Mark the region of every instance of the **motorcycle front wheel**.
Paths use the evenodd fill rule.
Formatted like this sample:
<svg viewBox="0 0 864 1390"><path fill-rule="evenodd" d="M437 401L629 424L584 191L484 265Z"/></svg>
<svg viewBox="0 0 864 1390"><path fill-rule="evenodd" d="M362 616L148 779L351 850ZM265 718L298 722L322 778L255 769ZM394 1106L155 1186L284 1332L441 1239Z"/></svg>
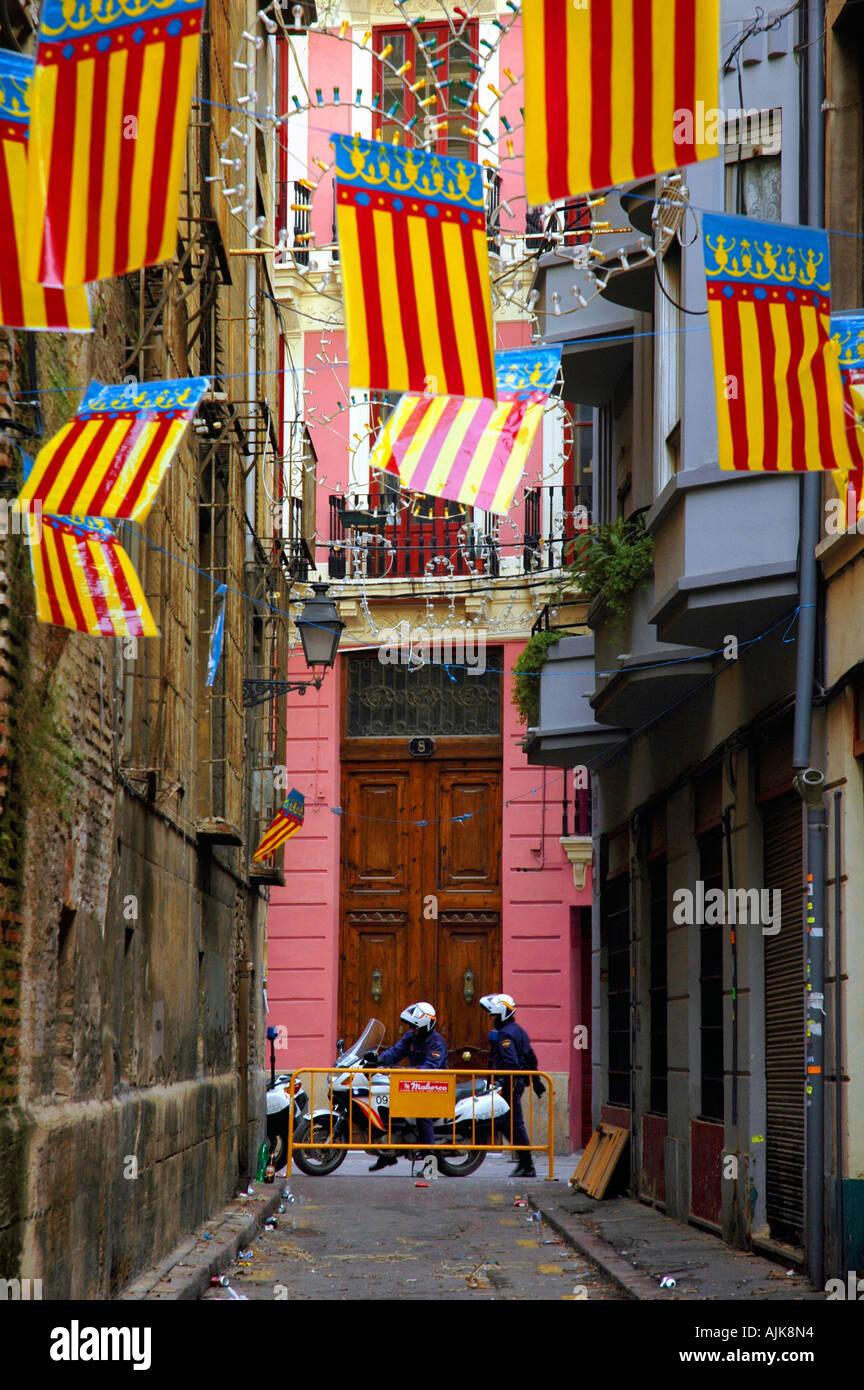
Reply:
<svg viewBox="0 0 864 1390"><path fill-rule="evenodd" d="M334 1172L344 1161L347 1153L346 1149L316 1148L293 1149L293 1161L301 1172L310 1176L325 1176ZM308 1138L309 1142L319 1141L326 1142L331 1138L330 1125L320 1120L314 1122ZM339 1140L343 1137L338 1126L333 1126L332 1136L334 1140Z"/></svg>
<svg viewBox="0 0 864 1390"><path fill-rule="evenodd" d="M462 1151L452 1152L448 1155L440 1154L436 1155L439 1171L447 1176L458 1177L465 1177L476 1171L481 1165L485 1158L485 1151L468 1149Z"/></svg>

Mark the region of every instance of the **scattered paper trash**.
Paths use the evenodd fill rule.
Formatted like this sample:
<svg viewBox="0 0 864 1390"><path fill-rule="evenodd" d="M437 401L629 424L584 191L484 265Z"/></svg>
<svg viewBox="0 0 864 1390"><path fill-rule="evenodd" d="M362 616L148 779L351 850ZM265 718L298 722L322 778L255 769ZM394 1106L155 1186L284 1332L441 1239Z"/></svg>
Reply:
<svg viewBox="0 0 864 1390"><path fill-rule="evenodd" d="M213 1238L211 1233L203 1233L203 1239L207 1240L211 1240Z"/></svg>
<svg viewBox="0 0 864 1390"><path fill-rule="evenodd" d="M672 1277L667 1275L662 1277L660 1280L660 1287L665 1288L676 1288L676 1280Z"/></svg>
<svg viewBox="0 0 864 1390"><path fill-rule="evenodd" d="M465 1279L469 1288L491 1288L492 1286L488 1279L485 1277L488 1266L485 1262L480 1262Z"/></svg>

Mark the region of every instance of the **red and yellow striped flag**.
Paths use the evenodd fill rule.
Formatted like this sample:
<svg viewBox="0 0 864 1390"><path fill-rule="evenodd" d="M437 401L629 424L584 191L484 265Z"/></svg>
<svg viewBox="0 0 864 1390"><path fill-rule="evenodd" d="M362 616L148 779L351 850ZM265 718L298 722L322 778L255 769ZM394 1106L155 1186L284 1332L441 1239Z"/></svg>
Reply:
<svg viewBox="0 0 864 1390"><path fill-rule="evenodd" d="M142 521L147 517L164 474L176 454L182 436L209 384L205 377L113 387L92 382L75 416L41 450L17 500L25 504L38 500L46 513L82 516L114 517Z"/></svg>
<svg viewBox="0 0 864 1390"><path fill-rule="evenodd" d="M188 123L198 55L204 0L43 0L36 57L27 195L26 276L43 284L72 286L115 276L175 256L177 219Z"/></svg>
<svg viewBox="0 0 864 1390"><path fill-rule="evenodd" d="M46 287L23 279L21 266L25 239L24 226L31 94L34 60L16 52L0 50L0 324L13 328L88 331L92 329L86 291L82 286L67 290Z"/></svg>
<svg viewBox="0 0 864 1390"><path fill-rule="evenodd" d="M495 399L490 287L483 175L481 166L461 160L364 140L357 136L334 135L337 220L343 276L351 385L362 389L412 391Z"/></svg>
<svg viewBox="0 0 864 1390"><path fill-rule="evenodd" d="M110 524L97 518L43 515L41 521L41 539L30 547L38 620L92 635L105 637L158 636L158 631L137 575L125 550L116 540Z"/></svg>
<svg viewBox="0 0 864 1390"><path fill-rule="evenodd" d="M641 178L716 155L719 90L719 0L567 0L524 0L522 24L525 68L525 171L528 202L534 205ZM715 140L706 139L706 116L713 116Z"/></svg>
<svg viewBox="0 0 864 1390"><path fill-rule="evenodd" d="M495 355L498 402L447 396L403 395L385 426L369 460L371 467L398 473L405 488L504 515L509 511L543 413L543 405L554 385L562 354L559 347L502 352Z"/></svg>
<svg viewBox="0 0 864 1390"><path fill-rule="evenodd" d="M833 475L838 494L843 504L844 526L855 525L857 519L864 511L864 313L831 315L831 335L838 348L844 400L844 418L853 466L852 471L837 470Z"/></svg>
<svg viewBox="0 0 864 1390"><path fill-rule="evenodd" d="M262 838L253 856L253 861L265 860L271 857L280 846L298 830L303 823L305 812L304 796L293 788L286 798L268 829Z"/></svg>
<svg viewBox="0 0 864 1390"><path fill-rule="evenodd" d="M757 222L751 219L704 213L703 236L717 403L720 466L726 469L780 471L853 469L844 419L843 389L838 363L838 351L830 336L830 263L827 233L816 229Z"/></svg>

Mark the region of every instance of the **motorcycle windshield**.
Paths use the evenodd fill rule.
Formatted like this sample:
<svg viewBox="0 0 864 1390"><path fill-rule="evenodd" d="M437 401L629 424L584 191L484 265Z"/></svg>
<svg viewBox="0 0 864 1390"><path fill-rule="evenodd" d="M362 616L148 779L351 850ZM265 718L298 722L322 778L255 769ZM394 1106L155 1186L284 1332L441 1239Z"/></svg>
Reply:
<svg viewBox="0 0 864 1390"><path fill-rule="evenodd" d="M337 1057L336 1065L346 1066L359 1060L365 1052L377 1049L383 1040L386 1031L384 1025L376 1019L369 1019L362 1033L357 1041Z"/></svg>

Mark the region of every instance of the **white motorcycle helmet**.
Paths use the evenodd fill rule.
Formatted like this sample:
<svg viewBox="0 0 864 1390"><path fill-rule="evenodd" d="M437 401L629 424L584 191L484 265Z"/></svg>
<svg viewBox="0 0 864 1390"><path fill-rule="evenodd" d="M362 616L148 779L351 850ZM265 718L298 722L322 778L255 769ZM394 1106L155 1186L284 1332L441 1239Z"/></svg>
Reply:
<svg viewBox="0 0 864 1390"><path fill-rule="evenodd" d="M479 1002L481 1007L502 1024L507 1022L514 1017L516 1009L516 1003L512 996L503 992L482 997Z"/></svg>
<svg viewBox="0 0 864 1390"><path fill-rule="evenodd" d="M437 1020L436 1012L433 1006L425 1001L420 1001L407 1007L400 1015L400 1020L411 1028L416 1028L422 1032L430 1032L434 1030Z"/></svg>

